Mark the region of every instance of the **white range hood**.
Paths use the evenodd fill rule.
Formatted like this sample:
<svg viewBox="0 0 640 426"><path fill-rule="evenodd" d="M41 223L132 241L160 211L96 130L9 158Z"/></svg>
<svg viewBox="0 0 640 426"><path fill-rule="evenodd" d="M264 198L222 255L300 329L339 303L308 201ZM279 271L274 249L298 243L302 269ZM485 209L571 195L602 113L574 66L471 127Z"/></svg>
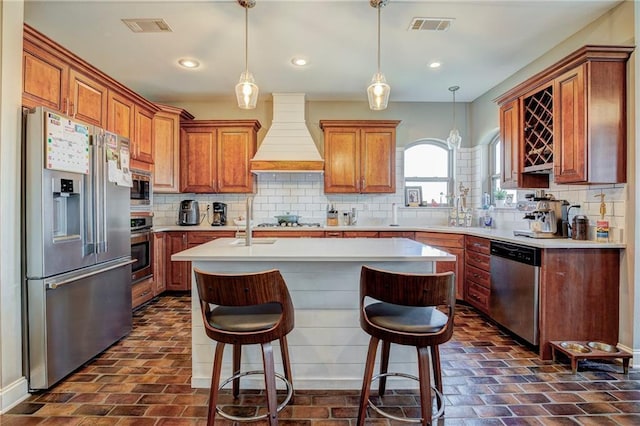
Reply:
<svg viewBox="0 0 640 426"><path fill-rule="evenodd" d="M305 93L273 93L273 119L272 124L251 162L251 171L255 173L268 172L324 172L324 162L308 129L305 122Z"/></svg>

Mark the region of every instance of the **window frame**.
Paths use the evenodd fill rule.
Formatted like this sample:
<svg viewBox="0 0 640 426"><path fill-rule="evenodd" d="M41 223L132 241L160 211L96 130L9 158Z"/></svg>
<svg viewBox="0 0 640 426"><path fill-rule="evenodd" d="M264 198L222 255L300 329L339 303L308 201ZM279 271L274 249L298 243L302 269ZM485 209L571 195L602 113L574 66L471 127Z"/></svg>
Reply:
<svg viewBox="0 0 640 426"><path fill-rule="evenodd" d="M447 184L448 194L454 194L454 178L455 172L453 169L455 166L455 162L453 156L456 152L451 148L449 147L446 141L434 138L423 138L410 143L404 146L403 153L403 184L405 188L408 186L413 186L417 183L446 182ZM406 176L405 171L406 151L418 145L431 145L446 151L447 155L447 164L448 174L447 178L435 177ZM445 195L446 203L445 207L449 207L453 205L452 200L448 195ZM425 207L430 207L435 208L432 206L426 205ZM407 183L407 179L410 179L410 183Z"/></svg>
<svg viewBox="0 0 640 426"><path fill-rule="evenodd" d="M499 146L502 142L499 134L496 134L489 143L489 166L488 170L489 184L489 191L491 203L493 205L495 205L495 201L494 194L496 189L500 188L501 178L501 171L498 171L498 163L499 159L496 154L496 150L501 147Z"/></svg>

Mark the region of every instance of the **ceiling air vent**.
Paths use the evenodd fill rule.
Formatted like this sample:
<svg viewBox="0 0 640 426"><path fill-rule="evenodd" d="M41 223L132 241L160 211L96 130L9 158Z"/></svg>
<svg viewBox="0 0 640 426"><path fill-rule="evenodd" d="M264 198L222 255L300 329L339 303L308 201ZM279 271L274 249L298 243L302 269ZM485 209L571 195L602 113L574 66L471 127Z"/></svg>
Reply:
<svg viewBox="0 0 640 426"><path fill-rule="evenodd" d="M454 18L429 18L417 17L412 19L411 24L410 22L409 30L415 30L438 31L445 31L449 29Z"/></svg>
<svg viewBox="0 0 640 426"><path fill-rule="evenodd" d="M165 20L161 18L143 18L139 19L121 19L134 33L141 33L164 32L173 32Z"/></svg>

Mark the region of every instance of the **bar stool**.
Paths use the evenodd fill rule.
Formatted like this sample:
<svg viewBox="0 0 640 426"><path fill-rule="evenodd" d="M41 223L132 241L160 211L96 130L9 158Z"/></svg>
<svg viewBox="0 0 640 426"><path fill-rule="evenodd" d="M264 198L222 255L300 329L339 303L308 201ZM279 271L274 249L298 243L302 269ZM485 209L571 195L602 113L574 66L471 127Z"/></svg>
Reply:
<svg viewBox="0 0 640 426"><path fill-rule="evenodd" d="M269 425L278 425L278 413L291 399L293 392L291 369L286 335L294 328L294 308L285 281L278 270L274 270L238 275L210 273L194 269L206 335L216 342L210 394L207 426L214 425L216 413L232 421L252 421L268 417ZM232 381L233 397L238 398L240 378L250 374L264 374L268 414L251 417L237 417L224 412L216 405L219 389ZM241 347L248 344L261 344L264 371L240 372ZM224 345L233 344L233 376L220 385L220 379ZM275 372L272 344L273 340L279 340L285 376ZM276 376L286 384L287 396L281 404L277 405L276 386Z"/></svg>
<svg viewBox="0 0 640 426"><path fill-rule="evenodd" d="M370 406L381 415L394 420L430 425L433 418L432 388L436 394L437 418L444 413L444 401L442 395L442 380L438 345L448 341L452 337L455 303L455 276L453 272L437 274L412 274L391 272L363 266L361 271L360 286L360 327L371 336L368 351L360 400L357 426L363 426L365 421L367 406ZM397 417L384 412L369 400L372 380L379 380L379 395L384 396L387 376L399 376L419 381L421 412L421 419L410 419ZM388 373L389 352L391 343L414 346L417 348L419 377L401 373ZM379 375L373 377L373 373L377 348L379 341L383 342ZM429 347L431 354L431 365L436 387L431 386L429 355Z"/></svg>

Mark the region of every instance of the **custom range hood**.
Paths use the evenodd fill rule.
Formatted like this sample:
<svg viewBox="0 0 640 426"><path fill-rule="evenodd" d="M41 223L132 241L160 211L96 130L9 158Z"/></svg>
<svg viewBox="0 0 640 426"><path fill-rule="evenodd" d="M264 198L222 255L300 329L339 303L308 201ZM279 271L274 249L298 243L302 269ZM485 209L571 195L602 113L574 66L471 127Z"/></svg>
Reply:
<svg viewBox="0 0 640 426"><path fill-rule="evenodd" d="M301 93L273 93L273 122L251 162L251 169L252 173L270 172L323 172L324 162L305 123L305 95Z"/></svg>

